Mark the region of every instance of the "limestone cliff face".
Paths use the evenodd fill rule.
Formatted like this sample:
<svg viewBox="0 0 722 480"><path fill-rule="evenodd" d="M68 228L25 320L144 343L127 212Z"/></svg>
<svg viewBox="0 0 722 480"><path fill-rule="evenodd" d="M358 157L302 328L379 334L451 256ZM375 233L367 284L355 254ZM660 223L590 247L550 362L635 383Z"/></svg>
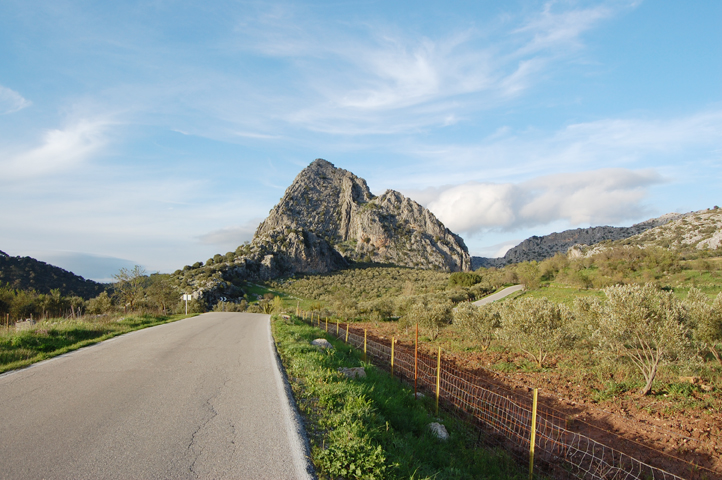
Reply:
<svg viewBox="0 0 722 480"><path fill-rule="evenodd" d="M462 239L447 229L431 212L412 200L393 190L389 190L377 197L370 192L365 180L322 159L317 159L300 173L264 222L258 227L253 243L281 228L291 231L304 231L314 235L346 259L380 263L391 263L404 266L439 269L449 271L465 271L471 268L471 259ZM293 257L295 253L283 248L285 255Z"/></svg>

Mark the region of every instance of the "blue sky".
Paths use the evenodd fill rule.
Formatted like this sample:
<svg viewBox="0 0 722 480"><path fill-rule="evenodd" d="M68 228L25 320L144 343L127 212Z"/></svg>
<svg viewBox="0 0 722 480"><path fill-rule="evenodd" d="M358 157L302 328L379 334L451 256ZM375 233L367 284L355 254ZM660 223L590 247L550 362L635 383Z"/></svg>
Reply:
<svg viewBox="0 0 722 480"><path fill-rule="evenodd" d="M150 271L168 272L228 251L247 240L301 169L321 157L366 179L375 194L395 188L430 208L450 228L464 237L472 255L496 256L528 236L593 225L629 225L667 212L699 210L722 202L722 1L638 1L266 2L3 0L0 7L0 249L11 255L30 255L94 279L107 279L120 267L141 264Z"/></svg>

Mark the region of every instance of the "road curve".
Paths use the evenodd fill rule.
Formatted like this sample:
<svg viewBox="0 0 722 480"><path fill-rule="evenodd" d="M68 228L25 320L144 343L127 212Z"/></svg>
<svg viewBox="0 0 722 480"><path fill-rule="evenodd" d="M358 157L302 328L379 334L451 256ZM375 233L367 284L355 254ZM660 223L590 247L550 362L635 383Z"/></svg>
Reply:
<svg viewBox="0 0 722 480"><path fill-rule="evenodd" d="M300 479L313 477L301 428L293 409L272 342L268 315L237 313L211 313L131 333L0 377L0 478L89 479L182 479L209 478L260 479Z"/></svg>
<svg viewBox="0 0 722 480"><path fill-rule="evenodd" d="M474 305L481 306L501 299L515 292L522 290L524 287L524 285L513 285L515 286L508 287L498 292L481 299L477 301L473 302Z"/></svg>

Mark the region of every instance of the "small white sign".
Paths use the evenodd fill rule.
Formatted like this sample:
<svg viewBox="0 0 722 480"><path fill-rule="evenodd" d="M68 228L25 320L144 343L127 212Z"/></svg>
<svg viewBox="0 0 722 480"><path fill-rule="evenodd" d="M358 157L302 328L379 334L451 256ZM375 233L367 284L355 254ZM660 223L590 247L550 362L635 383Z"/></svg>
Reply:
<svg viewBox="0 0 722 480"><path fill-rule="evenodd" d="M188 300L192 300L192 295L190 294L183 294L182 299L188 301Z"/></svg>

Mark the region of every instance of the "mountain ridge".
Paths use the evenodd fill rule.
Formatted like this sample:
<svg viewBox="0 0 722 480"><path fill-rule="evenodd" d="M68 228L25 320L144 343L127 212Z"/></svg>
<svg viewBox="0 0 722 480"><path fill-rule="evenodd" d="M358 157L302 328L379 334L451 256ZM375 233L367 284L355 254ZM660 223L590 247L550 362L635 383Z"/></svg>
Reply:
<svg viewBox="0 0 722 480"><path fill-rule="evenodd" d="M600 226L594 227L571 229L542 236L533 236L526 239L516 246L512 248L502 257L492 258L472 256L473 269L495 267L502 267L506 265L528 261L540 261L553 256L557 253L566 254L568 250L576 245L595 245L602 242L622 240L633 237L653 228L673 222L690 214L670 213L635 224L629 227Z"/></svg>

